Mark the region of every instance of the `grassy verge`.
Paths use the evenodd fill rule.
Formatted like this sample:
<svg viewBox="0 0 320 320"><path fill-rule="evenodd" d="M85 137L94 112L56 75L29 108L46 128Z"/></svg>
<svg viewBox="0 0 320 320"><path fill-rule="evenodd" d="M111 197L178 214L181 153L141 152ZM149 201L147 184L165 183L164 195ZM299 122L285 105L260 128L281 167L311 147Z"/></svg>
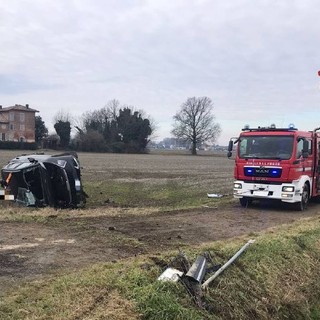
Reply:
<svg viewBox="0 0 320 320"><path fill-rule="evenodd" d="M256 241L240 259L215 280L202 298L204 309L197 308L182 285L159 282L155 280L163 270L149 256L113 263L96 265L84 270L28 284L3 298L0 303L0 319L153 319L305 319L320 319L320 270L318 265L320 258L320 218L313 218L300 221L289 226L281 227L264 233L251 235ZM237 251L248 238L244 238L225 242L216 242L209 246L189 248L186 253L192 262L197 255L209 250L216 263L223 263ZM176 252L168 252L156 258L169 262Z"/></svg>

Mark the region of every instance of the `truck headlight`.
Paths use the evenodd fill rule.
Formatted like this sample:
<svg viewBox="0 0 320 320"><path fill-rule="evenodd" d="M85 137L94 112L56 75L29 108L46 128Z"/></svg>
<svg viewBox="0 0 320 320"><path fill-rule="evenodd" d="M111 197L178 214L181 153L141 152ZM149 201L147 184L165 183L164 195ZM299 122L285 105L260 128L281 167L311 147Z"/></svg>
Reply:
<svg viewBox="0 0 320 320"><path fill-rule="evenodd" d="M234 183L234 189L242 189L242 184L240 183Z"/></svg>
<svg viewBox="0 0 320 320"><path fill-rule="evenodd" d="M282 189L283 192L294 192L294 186L283 186Z"/></svg>

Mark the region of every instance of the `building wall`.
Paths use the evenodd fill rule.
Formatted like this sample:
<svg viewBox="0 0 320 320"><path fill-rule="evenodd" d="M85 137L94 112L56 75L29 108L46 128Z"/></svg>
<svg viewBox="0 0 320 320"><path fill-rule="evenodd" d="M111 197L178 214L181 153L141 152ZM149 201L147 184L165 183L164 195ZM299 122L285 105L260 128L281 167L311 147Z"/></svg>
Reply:
<svg viewBox="0 0 320 320"><path fill-rule="evenodd" d="M3 140L5 134L5 140L10 141L16 141L35 142L35 112L31 111L17 110L0 110L1 115L0 120L0 140Z"/></svg>

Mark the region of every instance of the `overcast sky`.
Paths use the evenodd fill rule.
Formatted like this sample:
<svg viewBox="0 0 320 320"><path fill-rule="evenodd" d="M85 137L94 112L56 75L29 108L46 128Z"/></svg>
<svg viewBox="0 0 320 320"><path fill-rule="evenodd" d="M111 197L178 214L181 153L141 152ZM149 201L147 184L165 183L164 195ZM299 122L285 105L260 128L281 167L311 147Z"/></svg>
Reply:
<svg viewBox="0 0 320 320"><path fill-rule="evenodd" d="M253 126L274 124L285 127L292 122L300 129L311 130L320 125L320 79L317 75L320 65L320 3L315 0L180 0L2 0L0 5L0 104L5 107L17 104L28 104L39 111L47 126L52 129L54 117L61 108L76 118L86 111L103 108L112 98L145 111L158 124L157 138L169 137L172 128L173 116L188 97L207 96L213 100L216 120L222 126L222 133L217 143L226 144L230 136L236 136L245 124Z"/></svg>

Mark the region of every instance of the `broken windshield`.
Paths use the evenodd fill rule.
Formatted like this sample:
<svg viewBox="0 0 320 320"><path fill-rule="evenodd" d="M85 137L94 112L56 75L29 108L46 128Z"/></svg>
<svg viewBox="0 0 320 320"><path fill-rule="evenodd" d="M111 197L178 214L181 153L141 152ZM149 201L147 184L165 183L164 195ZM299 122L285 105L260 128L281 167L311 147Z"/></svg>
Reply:
<svg viewBox="0 0 320 320"><path fill-rule="evenodd" d="M249 158L258 159L270 159L287 160L291 158L293 149L293 136L241 136L239 144L239 157L249 159Z"/></svg>

